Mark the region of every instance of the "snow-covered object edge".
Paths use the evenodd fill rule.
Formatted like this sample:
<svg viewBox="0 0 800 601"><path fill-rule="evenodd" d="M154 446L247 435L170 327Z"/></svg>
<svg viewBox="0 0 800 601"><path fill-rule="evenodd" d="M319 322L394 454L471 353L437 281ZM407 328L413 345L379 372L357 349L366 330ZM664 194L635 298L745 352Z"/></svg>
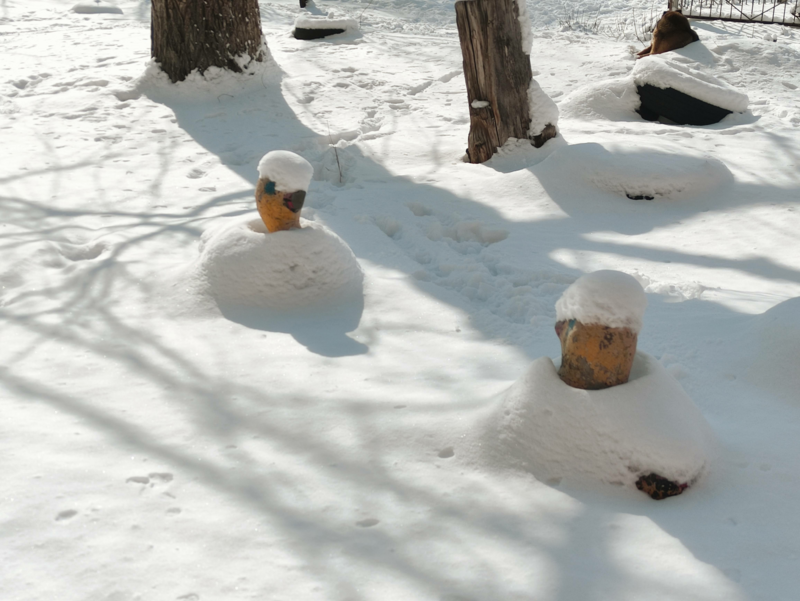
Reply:
<svg viewBox="0 0 800 601"><path fill-rule="evenodd" d="M526 55L530 55L531 53L533 41L532 24L527 9L527 3L523 0L515 0L518 8L518 18L521 30L522 44L523 51Z"/></svg>
<svg viewBox="0 0 800 601"><path fill-rule="evenodd" d="M550 124L557 127L559 115L559 109L555 102L544 92L535 79L532 78L528 91L531 121L529 128L529 137L533 137L542 133L546 125Z"/></svg>
<svg viewBox="0 0 800 601"><path fill-rule="evenodd" d="M201 237L200 256L193 267L193 277L199 282L197 288L214 298L218 304L227 306L284 310L291 310L332 304L339 300L363 293L363 273L356 258L347 244L331 230L320 224L301 219L302 228L269 233L261 220L251 218L230 221L205 231Z"/></svg>
<svg viewBox="0 0 800 601"><path fill-rule="evenodd" d="M667 55L651 55L637 61L631 74L636 85L648 84L663 89L672 88L702 101L733 112L745 112L749 104L748 96L708 73L699 63L689 63L686 58L680 55L671 56Z"/></svg>
<svg viewBox="0 0 800 601"><path fill-rule="evenodd" d="M528 90L529 106L531 121L528 131L529 137L539 136L547 124L557 125L559 114L558 106L542 89L536 80L532 79ZM530 56L533 42L533 37L531 21L529 16L526 2L522 0L516 0L518 11L518 18L521 30L522 49L525 54Z"/></svg>
<svg viewBox="0 0 800 601"><path fill-rule="evenodd" d="M123 14L123 10L120 8L107 2L103 2L98 0L99 1L93 2L79 3L73 6L71 11L80 14Z"/></svg>
<svg viewBox="0 0 800 601"><path fill-rule="evenodd" d="M712 430L699 410L677 382L655 358L644 353L636 353L630 382L607 389L590 391L570 387L559 378L556 367L549 357L537 358L523 376L506 392L491 419L484 444L488 448L492 462L530 470L538 479L565 478L633 487L640 476L655 473L679 484L692 485L707 471L715 453L716 442Z"/></svg>
<svg viewBox="0 0 800 601"><path fill-rule="evenodd" d="M585 324L599 324L616 328L628 328L637 334L641 329L644 312L647 305L647 299L641 284L632 276L615 270L600 270L582 276L567 288L556 304L556 313L557 321L575 319Z"/></svg>
<svg viewBox="0 0 800 601"><path fill-rule="evenodd" d="M263 156L258 165L258 173L261 178L267 178L276 184L276 190L283 192L307 191L314 172L313 166L304 158L290 151L278 150L269 152Z"/></svg>
<svg viewBox="0 0 800 601"><path fill-rule="evenodd" d="M310 15L302 15L297 17L294 23L294 28L307 29L340 29L346 32L352 32L360 30L358 23L355 19L345 18L333 18L324 16Z"/></svg>

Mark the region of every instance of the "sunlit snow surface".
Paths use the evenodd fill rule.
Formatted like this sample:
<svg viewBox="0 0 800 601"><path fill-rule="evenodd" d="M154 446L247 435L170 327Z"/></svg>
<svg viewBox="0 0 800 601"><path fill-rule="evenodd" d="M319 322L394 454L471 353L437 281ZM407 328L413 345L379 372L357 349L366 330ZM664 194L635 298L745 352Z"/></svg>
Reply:
<svg viewBox="0 0 800 601"><path fill-rule="evenodd" d="M290 599L294 600L793 601L797 598L800 398L796 365L800 256L798 252L800 32L771 26L695 22L712 75L748 97L749 109L708 127L678 127L639 119L630 75L641 47L629 19L661 14L647 2L530 2L531 58L537 84L558 104L560 137L537 149L514 141L484 166L462 163L470 123L452 3L431 0L317 3L308 12L358 20L359 30L312 43L291 38L298 2L261 2L262 25L273 61L247 67L245 77L216 70L173 87L150 66L149 2L119 1L123 14L77 14L71 2L6 0L0 4L0 134L0 397L4 406L0 432L0 599L81 601ZM525 374L559 356L555 303L576 277L603 268L635 276L649 297L638 343L697 407L719 444L701 479L681 496L655 502L631 486L608 485L576 472L547 476L515 460L488 426ZM363 269L363 287L350 297L291 313L218 301L194 275L212 234L257 219L253 194L259 160L272 149L296 152L314 167L302 217L342 239Z"/></svg>

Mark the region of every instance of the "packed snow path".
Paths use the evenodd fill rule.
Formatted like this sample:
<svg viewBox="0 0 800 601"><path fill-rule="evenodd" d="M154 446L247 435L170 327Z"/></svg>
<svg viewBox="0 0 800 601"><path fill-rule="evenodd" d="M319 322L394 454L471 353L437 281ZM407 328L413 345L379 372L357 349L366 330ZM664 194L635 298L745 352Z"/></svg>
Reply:
<svg viewBox="0 0 800 601"><path fill-rule="evenodd" d="M559 105L561 138L540 149L512 148L483 166L462 163L469 122L452 5L444 2L320 3L316 8L362 19L361 31L319 43L291 38L297 2L261 3L263 27L275 64L246 80L224 76L171 88L145 69L149 54L149 2L119 1L124 15L73 13L69 2L8 0L0 5L0 136L0 342L2 552L0 598L13 600L312 599L561 600L671 599L795 601L799 522L797 354L800 278L798 245L800 34L777 27L694 23L726 82L747 92L752 111L703 129L644 123L616 92L643 43L559 27L566 4L533 3L535 78ZM658 359L695 401L722 444L709 475L685 495L658 504L636 491L569 480L543 482L487 460L479 447L478 426L537 357L558 356L554 303L578 274L599 269L619 269L639 277L650 298L638 348ZM228 319L180 284L206 230L230 219L257 218L252 194L258 159L273 148L295 151L316 166L303 215L330 228L352 248L365 272L363 306L259 328ZM632 10L629 2L580 5L612 26ZM679 174L652 202L627 199L664 172Z"/></svg>

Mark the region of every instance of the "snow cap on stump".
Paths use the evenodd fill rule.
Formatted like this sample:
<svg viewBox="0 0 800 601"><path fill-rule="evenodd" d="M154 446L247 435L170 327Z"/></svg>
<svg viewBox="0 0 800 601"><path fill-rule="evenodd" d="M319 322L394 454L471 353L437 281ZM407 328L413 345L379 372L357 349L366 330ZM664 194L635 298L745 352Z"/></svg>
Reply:
<svg viewBox="0 0 800 601"><path fill-rule="evenodd" d="M557 321L576 320L585 324L599 324L614 328L629 328L635 335L641 330L644 312L647 304L646 296L642 287L634 277L618 271L608 270L602 270L584 275L570 285L556 304Z"/></svg>
<svg viewBox="0 0 800 601"><path fill-rule="evenodd" d="M293 152L281 150L268 152L261 160L258 166L259 177L268 179L276 184L276 191L285 192L307 191L313 174L313 167L307 160Z"/></svg>
<svg viewBox="0 0 800 601"><path fill-rule="evenodd" d="M596 390L616 386L628 382L636 350L638 333L641 328L646 299L643 289L633 277L616 271L598 271L581 277L568 288L556 304L557 320L555 329L562 346L562 361L558 372L563 382L572 387L588 390Z"/></svg>

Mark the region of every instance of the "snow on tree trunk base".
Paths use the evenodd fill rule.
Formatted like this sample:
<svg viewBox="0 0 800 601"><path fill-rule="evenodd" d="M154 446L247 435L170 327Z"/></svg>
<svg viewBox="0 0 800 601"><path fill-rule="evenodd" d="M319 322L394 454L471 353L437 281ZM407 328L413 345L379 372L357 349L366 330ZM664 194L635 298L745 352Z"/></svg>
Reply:
<svg viewBox="0 0 800 601"><path fill-rule="evenodd" d="M636 350L638 335L628 328L616 328L598 324L584 324L576 319L558 321L555 328L562 345L562 362L559 371L560 378L570 386L587 390L600 390L628 382Z"/></svg>

